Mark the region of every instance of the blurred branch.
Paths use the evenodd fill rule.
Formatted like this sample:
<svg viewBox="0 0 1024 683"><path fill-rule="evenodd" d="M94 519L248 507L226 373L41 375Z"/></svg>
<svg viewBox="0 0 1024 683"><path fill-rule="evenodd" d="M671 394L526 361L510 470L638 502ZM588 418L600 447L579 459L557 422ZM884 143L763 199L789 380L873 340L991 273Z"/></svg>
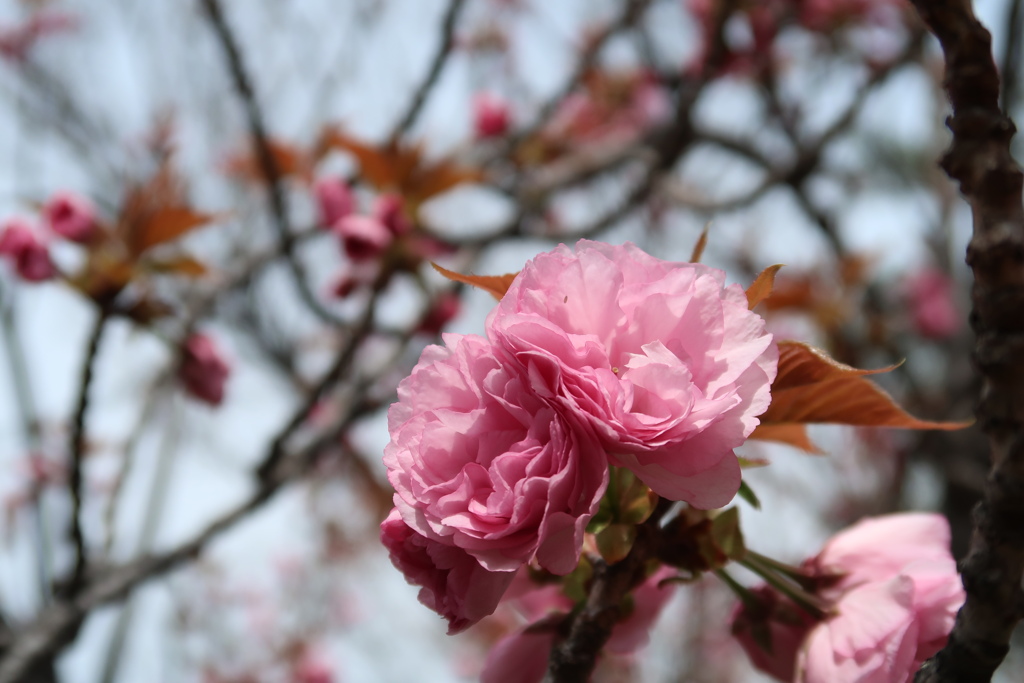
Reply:
<svg viewBox="0 0 1024 683"><path fill-rule="evenodd" d="M411 127L418 117L428 96L433 89L453 48L455 35L454 28L462 9L465 4L465 0L450 0L442 22L440 41L436 52L426 76L415 92L407 109L391 133L388 138L391 145L397 144L400 139Z"/></svg>
<svg viewBox="0 0 1024 683"><path fill-rule="evenodd" d="M86 415L89 405L89 392L91 387L100 344L108 319L108 313L105 307L101 307L95 320L87 342L75 412L71 428L68 485L72 506L69 535L74 547L75 561L71 577L61 588L61 592L71 596L77 595L84 579L87 567L87 556L82 528L82 489L83 485L82 466L86 450Z"/></svg>
<svg viewBox="0 0 1024 683"><path fill-rule="evenodd" d="M1019 96L1019 88L1021 61L1024 56L1024 44L1022 44L1022 27L1021 0L1010 0L1007 10L1006 26L1007 34L1001 69L1003 86L1001 93L1001 108L1008 116L1016 104Z"/></svg>
<svg viewBox="0 0 1024 683"><path fill-rule="evenodd" d="M1024 614L1024 595L1020 586L1024 568L1024 402L1024 347L1021 340L1020 310L1024 310L1024 176L1009 152L1015 126L999 107L999 77L993 60L990 33L978 22L968 0L912 0L915 8L941 43L946 62L945 86L954 113L947 123L953 134L953 143L940 163L950 177L959 182L960 190L972 208L974 231L966 255L974 274L972 324L977 336L974 357L983 384L975 414L989 442L991 467L982 500L975 509L975 527L968 554L960 566L967 597L945 648L924 665L914 680L919 683L988 681L1008 652L1011 633Z"/></svg>
<svg viewBox="0 0 1024 683"><path fill-rule="evenodd" d="M601 50L610 38L622 30L633 25L650 3L650 0L624 0L622 12L605 27L587 41L581 53L575 69L561 89L542 106L532 122L508 137L495 158L499 159L508 157L523 141L531 137L546 124L556 110L579 85L588 72L592 69Z"/></svg>
<svg viewBox="0 0 1024 683"><path fill-rule="evenodd" d="M305 305L323 321L337 326L343 324L333 313L325 308L311 289L302 265L295 251L285 194L280 171L271 148L260 108L257 102L253 86L246 70L239 47L223 13L219 0L202 0L203 6L224 52L236 90L244 104L248 120L249 130L259 166L267 186L272 219L287 263L301 298Z"/></svg>

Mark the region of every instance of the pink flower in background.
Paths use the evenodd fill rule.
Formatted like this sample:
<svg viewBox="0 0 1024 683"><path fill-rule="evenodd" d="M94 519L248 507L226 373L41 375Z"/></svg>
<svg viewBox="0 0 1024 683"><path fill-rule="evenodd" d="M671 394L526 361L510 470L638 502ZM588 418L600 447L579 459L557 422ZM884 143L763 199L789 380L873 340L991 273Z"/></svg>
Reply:
<svg viewBox="0 0 1024 683"><path fill-rule="evenodd" d="M403 235L412 229L412 225L405 214L402 197L395 194L387 193L378 196L375 200L372 209L372 216L386 227L395 236Z"/></svg>
<svg viewBox="0 0 1024 683"><path fill-rule="evenodd" d="M48 250L28 223L19 219L11 219L5 223L0 235L0 256L7 258L19 276L27 282L43 282L56 276L56 270L50 258Z"/></svg>
<svg viewBox="0 0 1024 683"><path fill-rule="evenodd" d="M613 464L629 468L658 495L706 509L726 505L740 485L740 468L733 452L753 430L770 400L769 387L776 374L778 351L761 317L749 311L744 290L737 285L725 286L725 272L697 264L666 262L648 255L632 244L615 246L581 240L574 254L565 244L528 262L486 322L489 337L529 378L531 391L560 404L578 429L588 425L597 432Z"/></svg>
<svg viewBox="0 0 1024 683"><path fill-rule="evenodd" d="M225 384L230 372L230 368L213 339L205 334L193 333L184 343L181 363L179 368L178 375L186 390L192 397L217 407L223 401Z"/></svg>
<svg viewBox="0 0 1024 683"><path fill-rule="evenodd" d="M90 201L84 197L68 192L60 192L53 195L45 206L43 212L48 226L55 233L71 241L79 243L88 243L96 231L95 210Z"/></svg>
<svg viewBox="0 0 1024 683"><path fill-rule="evenodd" d="M301 656L293 667L291 683L335 683L334 669L326 659L307 648L304 648Z"/></svg>
<svg viewBox="0 0 1024 683"><path fill-rule="evenodd" d="M76 29L79 22L77 17L71 14L55 12L35 12L28 20L17 26L0 28L0 55L14 61L21 61L27 58L29 52L39 39L56 34L70 31Z"/></svg>
<svg viewBox="0 0 1024 683"><path fill-rule="evenodd" d="M935 339L945 339L959 331L962 326L964 317L958 308L954 295L954 281L943 271L936 268L926 268L907 278L904 287L914 329L923 337Z"/></svg>
<svg viewBox="0 0 1024 683"><path fill-rule="evenodd" d="M461 309L461 299L454 291L446 291L441 294L426 313L417 326L417 332L427 335L434 336L440 333L448 323L458 315Z"/></svg>
<svg viewBox="0 0 1024 683"><path fill-rule="evenodd" d="M327 177L317 180L314 186L314 194L317 202L320 225L327 227L333 226L336 222L352 213L355 207L355 201L351 189L345 181L337 177Z"/></svg>
<svg viewBox="0 0 1024 683"><path fill-rule="evenodd" d="M567 574L577 566L586 525L597 509L608 480L608 465L591 430L572 426L554 406L535 395L526 376L512 371L496 358L493 347L482 337L447 334L443 336L447 347L427 346L412 374L398 385L399 400L390 407L388 418L391 440L383 453L389 480L396 490L394 502L404 521L418 533L432 540L464 550L488 571L513 573L535 556L541 566L556 574Z"/></svg>
<svg viewBox="0 0 1024 683"><path fill-rule="evenodd" d="M492 572L485 569L465 551L457 547L430 539L410 528L396 507L381 525L381 541L388 550L394 566L402 572L409 583L420 586L419 601L448 620L450 634L458 633L493 613L516 573L510 571Z"/></svg>
<svg viewBox="0 0 1024 683"><path fill-rule="evenodd" d="M393 233L380 221L372 217L352 214L343 217L332 225L332 229L342 240L345 252L350 259L355 262L361 262L373 259L382 253L390 244L394 237Z"/></svg>
<svg viewBox="0 0 1024 683"><path fill-rule="evenodd" d="M481 683L540 683L546 673L549 654L555 641L554 627L538 629L529 625L503 638L489 651L481 678ZM619 655L630 655L648 644L650 631L668 600L674 594L675 584L659 585L662 580L674 575L676 571L669 567L662 567L635 589L632 595L632 611L614 627L604 650ZM554 614L569 615L574 603L564 595L560 585L537 586L524 577L524 571L520 571L515 582L506 596L532 624Z"/></svg>
<svg viewBox="0 0 1024 683"><path fill-rule="evenodd" d="M510 122L510 114L508 104L504 99L489 93L479 93L473 99L473 114L474 128L477 138L483 139L502 136L507 132Z"/></svg>
<svg viewBox="0 0 1024 683"><path fill-rule="evenodd" d="M790 632L779 628L777 618L771 635L780 634L780 646L770 654L760 651L752 638L739 638L757 667L781 679L807 683L850 683L870 680L888 683L908 683L921 664L944 645L965 595L949 548L949 528L945 518L934 514L911 513L891 515L865 520L832 538L819 555L805 563L805 568L821 582L817 595L830 606L833 614L815 625L792 623ZM744 608L737 613L734 629L753 618ZM807 634L797 649L791 645L803 633ZM788 677L795 657L795 678Z"/></svg>
<svg viewBox="0 0 1024 683"><path fill-rule="evenodd" d="M768 586L759 586L750 590L759 602L757 609L742 605L733 613L731 630L732 634L744 649L754 667L786 683L794 681L798 652L810 631L818 623L809 614ZM770 643L771 651L767 651L758 639L766 637Z"/></svg>

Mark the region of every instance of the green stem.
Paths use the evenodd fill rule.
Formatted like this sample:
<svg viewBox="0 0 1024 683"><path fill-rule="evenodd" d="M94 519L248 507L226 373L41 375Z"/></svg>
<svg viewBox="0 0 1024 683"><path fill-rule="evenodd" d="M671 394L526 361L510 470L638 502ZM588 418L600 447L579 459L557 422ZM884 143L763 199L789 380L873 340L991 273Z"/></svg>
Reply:
<svg viewBox="0 0 1024 683"><path fill-rule="evenodd" d="M815 579L805 571L797 567L779 561L748 549L745 557L753 559L764 566L785 576L792 580L801 586L805 591L812 592L814 587Z"/></svg>
<svg viewBox="0 0 1024 683"><path fill-rule="evenodd" d="M748 556L739 563L762 577L768 584L784 595L802 609L817 619L825 619L829 614L829 609L820 599L776 574L773 569L761 563L756 556Z"/></svg>

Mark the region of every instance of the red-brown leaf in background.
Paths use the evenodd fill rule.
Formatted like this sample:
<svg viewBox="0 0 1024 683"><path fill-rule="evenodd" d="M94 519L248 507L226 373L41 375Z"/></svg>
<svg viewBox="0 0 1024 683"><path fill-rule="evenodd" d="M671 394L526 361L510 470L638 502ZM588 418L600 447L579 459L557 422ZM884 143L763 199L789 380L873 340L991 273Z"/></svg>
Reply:
<svg viewBox="0 0 1024 683"><path fill-rule="evenodd" d="M135 258L154 246L172 241L194 229L215 220L215 215L194 211L187 203L183 183L168 162L163 165L148 181L134 187L127 193L118 219L116 231L131 255Z"/></svg>
<svg viewBox="0 0 1024 683"><path fill-rule="evenodd" d="M414 211L423 202L463 183L480 181L485 175L478 169L460 166L452 158L428 162L424 157L422 145L416 144L405 146L390 143L377 147L359 141L334 128L328 128L323 134L320 142L318 155L331 148L338 149L352 154L359 163L362 177L379 190L395 192L401 195Z"/></svg>
<svg viewBox="0 0 1024 683"><path fill-rule="evenodd" d="M274 162L275 169L279 178L294 176L310 182L312 178L312 164L308 155L298 147L277 139L270 138L266 142ZM266 184L266 176L261 162L254 149L243 153L239 153L229 157L224 165L224 169L227 174L240 179L259 184Z"/></svg>
<svg viewBox="0 0 1024 683"><path fill-rule="evenodd" d="M433 262L431 265L440 273L447 278L454 281L464 283L484 290L491 294L495 299L500 301L518 273L510 273L498 276L485 276L463 275L444 268Z"/></svg>
<svg viewBox="0 0 1024 683"><path fill-rule="evenodd" d="M699 263L701 259L708 240L708 236L709 224L705 226L692 251L689 263Z"/></svg>
<svg viewBox="0 0 1024 683"><path fill-rule="evenodd" d="M816 451L803 426L812 423L831 423L861 426L951 430L967 427L970 422L938 422L917 419L906 412L883 390L868 379L868 375L892 370L895 366L874 370L857 369L834 360L821 350L802 343L788 341L779 343L780 358L777 377L772 386L772 402L760 419L762 423L749 438L784 442L810 452Z"/></svg>
<svg viewBox="0 0 1024 683"><path fill-rule="evenodd" d="M751 311L760 303L771 295L774 284L776 274L782 267L781 263L764 269L756 278L746 291L746 296L748 300L748 307Z"/></svg>

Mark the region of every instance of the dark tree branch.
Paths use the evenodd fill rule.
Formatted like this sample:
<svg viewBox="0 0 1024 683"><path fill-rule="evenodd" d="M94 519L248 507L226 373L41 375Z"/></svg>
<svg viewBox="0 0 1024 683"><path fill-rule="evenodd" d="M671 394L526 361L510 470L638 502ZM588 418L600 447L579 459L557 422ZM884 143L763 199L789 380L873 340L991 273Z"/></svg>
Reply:
<svg viewBox="0 0 1024 683"><path fill-rule="evenodd" d="M245 67L240 49L223 13L219 0L202 0L203 6L225 55L236 90L245 107L250 134L259 167L267 186L271 217L287 263L300 296L305 305L323 321L339 327L343 322L333 313L325 308L311 289L303 267L295 251L295 243L288 215L288 207L279 168L273 152L252 82Z"/></svg>
<svg viewBox="0 0 1024 683"><path fill-rule="evenodd" d="M419 115L430 93L433 89L454 46L455 33L454 29L462 9L465 4L465 0L450 0L442 22L439 46L425 78L414 94L407 109L389 136L390 144L397 144L402 136L412 127Z"/></svg>
<svg viewBox="0 0 1024 683"><path fill-rule="evenodd" d="M977 422L989 440L991 468L981 503L975 509L975 526L970 549L960 568L967 595L946 647L924 665L914 680L918 683L988 681L1007 653L1012 632L1024 613L1021 579L1024 572L1024 340L1024 216L1022 196L1023 175L1009 152L1015 126L999 107L999 78L992 55L990 34L977 20L968 0L912 0L918 12L941 43L946 62L945 86L954 113L947 123L953 134L953 143L940 163L972 207L974 230L967 252L967 261L974 273L972 324L977 336L974 359L982 380L981 396L976 409Z"/></svg>
<svg viewBox="0 0 1024 683"><path fill-rule="evenodd" d="M70 579L61 587L61 591L73 596L79 591L84 580L88 562L81 522L83 476L82 465L86 449L86 415L89 404L89 394L94 374L94 369L100 343L108 318L108 313L105 308L101 308L90 333L84 359L77 403L71 428L68 488L72 503L69 536L74 547L75 561Z"/></svg>
<svg viewBox="0 0 1024 683"><path fill-rule="evenodd" d="M1010 115L1019 95L1019 85L1021 61L1024 56L1024 44L1022 44L1022 27L1021 0L1010 0L1007 12L1006 26L1007 34L1006 44L1002 61L1002 78L1003 86L1001 94L1001 105L1004 112Z"/></svg>

